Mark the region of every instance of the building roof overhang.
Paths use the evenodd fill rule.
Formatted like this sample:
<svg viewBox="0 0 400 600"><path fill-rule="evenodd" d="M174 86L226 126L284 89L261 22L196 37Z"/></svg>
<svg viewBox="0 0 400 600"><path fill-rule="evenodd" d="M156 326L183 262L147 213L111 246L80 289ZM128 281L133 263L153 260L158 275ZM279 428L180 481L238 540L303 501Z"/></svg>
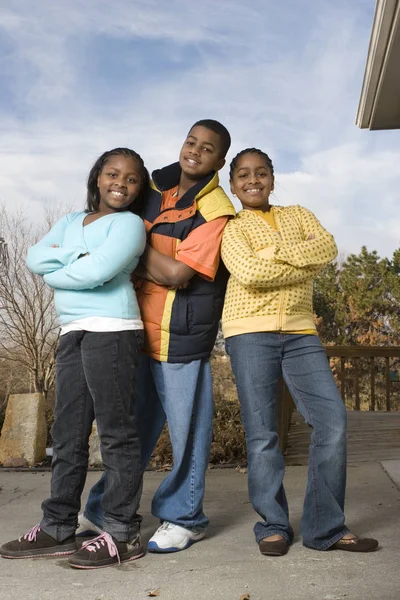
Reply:
<svg viewBox="0 0 400 600"><path fill-rule="evenodd" d="M377 0L368 54L361 94L356 120L356 124L361 128L368 128L372 130L393 129L400 128L400 0Z"/></svg>

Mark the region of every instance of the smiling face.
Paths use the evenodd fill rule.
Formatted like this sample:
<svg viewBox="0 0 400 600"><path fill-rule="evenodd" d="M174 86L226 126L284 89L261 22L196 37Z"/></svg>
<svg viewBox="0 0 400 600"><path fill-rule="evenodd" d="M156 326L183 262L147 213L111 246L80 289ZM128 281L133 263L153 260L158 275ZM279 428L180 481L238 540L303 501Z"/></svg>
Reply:
<svg viewBox="0 0 400 600"><path fill-rule="evenodd" d="M98 211L102 213L111 213L126 210L130 207L137 197L141 190L142 185L141 176L141 172L139 163L134 157L115 154L109 157L104 165L102 170L97 180L97 185L99 190L100 200Z"/></svg>
<svg viewBox="0 0 400 600"><path fill-rule="evenodd" d="M190 131L182 147L180 154L179 161L183 174L189 179L195 181L199 180L208 175L212 172L220 170L225 164L225 159L221 157L222 151L221 138L217 133L203 126L195 126Z"/></svg>
<svg viewBox="0 0 400 600"><path fill-rule="evenodd" d="M257 153L251 153L250 152L241 156L238 160L230 182L231 192L237 196L242 204L243 208L249 210L267 210L269 206L269 198L270 194L274 188L274 179L271 170L263 156Z"/></svg>

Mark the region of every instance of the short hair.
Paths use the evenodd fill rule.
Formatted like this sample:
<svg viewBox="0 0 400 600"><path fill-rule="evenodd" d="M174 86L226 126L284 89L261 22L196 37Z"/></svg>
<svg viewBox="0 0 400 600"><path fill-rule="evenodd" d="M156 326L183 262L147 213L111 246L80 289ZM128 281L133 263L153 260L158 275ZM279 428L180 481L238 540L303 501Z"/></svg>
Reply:
<svg viewBox="0 0 400 600"><path fill-rule="evenodd" d="M272 177L274 177L274 169L272 161L268 155L260 149L254 148L248 148L239 152L233 159L230 164L230 180L232 181L234 173L237 167L237 163L239 159L243 156L248 153L257 154L263 157L267 164L267 165L271 172Z"/></svg>
<svg viewBox="0 0 400 600"><path fill-rule="evenodd" d="M231 137L229 132L225 126L218 121L211 119L204 119L200 120L193 124L189 131L189 135L194 127L201 126L206 128L216 133L220 137L221 143L221 158L225 158L231 144Z"/></svg>
<svg viewBox="0 0 400 600"><path fill-rule="evenodd" d="M90 171L87 182L87 199L86 212L97 212L100 202L100 195L97 183L98 178L108 160L112 156L121 155L127 157L134 158L139 163L141 180L141 185L139 194L129 208L130 212L139 215L142 213L148 192L150 179L148 171L145 166L143 160L139 154L133 150L128 148L115 148L111 150L103 153L96 161Z"/></svg>

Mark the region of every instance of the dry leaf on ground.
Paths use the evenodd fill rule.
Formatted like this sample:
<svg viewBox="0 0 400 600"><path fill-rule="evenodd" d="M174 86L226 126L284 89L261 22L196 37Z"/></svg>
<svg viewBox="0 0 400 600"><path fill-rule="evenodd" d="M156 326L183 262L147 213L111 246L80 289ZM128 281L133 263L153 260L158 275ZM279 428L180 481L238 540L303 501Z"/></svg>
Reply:
<svg viewBox="0 0 400 600"><path fill-rule="evenodd" d="M250 600L250 596L249 594L245 594L241 596L239 600Z"/></svg>
<svg viewBox="0 0 400 600"><path fill-rule="evenodd" d="M160 588L159 588L152 590L147 593L147 596L150 597L155 597L160 596Z"/></svg>
<svg viewBox="0 0 400 600"><path fill-rule="evenodd" d="M235 471L236 470L239 474L240 473L244 474L248 472L248 468L246 467L236 467Z"/></svg>

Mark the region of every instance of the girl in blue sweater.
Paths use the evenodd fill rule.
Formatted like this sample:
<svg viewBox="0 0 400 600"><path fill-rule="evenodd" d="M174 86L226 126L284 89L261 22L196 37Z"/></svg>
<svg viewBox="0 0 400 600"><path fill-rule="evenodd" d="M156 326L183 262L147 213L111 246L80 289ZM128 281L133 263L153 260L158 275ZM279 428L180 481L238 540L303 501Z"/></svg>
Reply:
<svg viewBox="0 0 400 600"><path fill-rule="evenodd" d="M54 299L61 326L61 333L56 362L56 398L55 419L52 431L53 449L51 496L42 503L43 519L25 535L2 546L0 552L4 558L26 558L72 554L68 561L72 567L88 569L103 567L143 556L140 538L140 517L137 513L142 489L142 473L139 442L134 415L134 388L137 357L142 344L143 326L130 277L145 247L145 228L138 214L148 186L148 173L140 156L131 149L118 148L102 154L90 171L87 187L87 211L70 214L60 220L43 239L29 250L27 264L31 271L44 277L45 282L54 289ZM76 553L75 533L81 497L87 473L89 438L94 418L97 423L106 478L106 485L103 500L104 530L97 538L85 543Z"/></svg>

